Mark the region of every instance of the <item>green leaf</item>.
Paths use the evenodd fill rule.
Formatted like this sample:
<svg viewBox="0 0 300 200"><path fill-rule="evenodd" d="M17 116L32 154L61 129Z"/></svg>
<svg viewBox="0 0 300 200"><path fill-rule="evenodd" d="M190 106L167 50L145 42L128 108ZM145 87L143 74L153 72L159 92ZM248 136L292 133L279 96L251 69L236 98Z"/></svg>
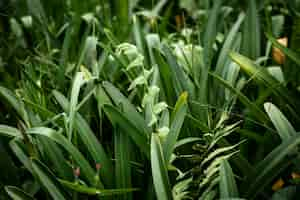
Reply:
<svg viewBox="0 0 300 200"><path fill-rule="evenodd" d="M12 107L16 110L19 115L23 120L26 124L27 125L29 125L29 120L28 115L25 109L24 104L13 92L8 89L4 87L0 86L0 95L4 97Z"/></svg>
<svg viewBox="0 0 300 200"><path fill-rule="evenodd" d="M206 24L203 41L204 43L203 48L204 46L204 63L207 69L209 69L212 61L213 53L213 45L215 42L217 34L218 18L221 9L220 9L223 2L223 0L215 0L212 8L209 13L207 25Z"/></svg>
<svg viewBox="0 0 300 200"><path fill-rule="evenodd" d="M287 158L287 156L295 152L296 148L300 143L300 137L299 133L295 136L293 136L285 140L277 147L264 158L255 168L254 172L249 174L242 187L246 190L244 196L250 199L254 199L259 193L263 191L268 184L284 169L291 164L292 157Z"/></svg>
<svg viewBox="0 0 300 200"><path fill-rule="evenodd" d="M133 124L124 114L114 107L110 105L105 105L104 108L105 113L107 114L111 121L113 123L117 124L125 134L128 134L131 138L145 155L146 155L147 158L150 158L149 146L148 137L144 132Z"/></svg>
<svg viewBox="0 0 300 200"><path fill-rule="evenodd" d="M32 173L32 168L31 163L29 157L26 152L24 143L22 143L22 141L18 138L14 138L16 139L11 140L9 144L10 146L10 147L16 156L25 167L26 169Z"/></svg>
<svg viewBox="0 0 300 200"><path fill-rule="evenodd" d="M40 146L43 150L45 154L46 157L49 158L49 159L53 165L54 168L58 174L58 176L65 179L72 180L74 176L73 175L72 170L68 163L68 161L64 158L64 154L63 153L56 143L42 136L40 137L38 137L39 143L40 141Z"/></svg>
<svg viewBox="0 0 300 200"><path fill-rule="evenodd" d="M166 97L168 104L172 106L175 103L174 98L176 98L175 89L175 84L173 84L172 72L170 68L166 62L163 58L159 50L157 49L153 49L153 53L155 60L159 67L158 67L160 75L160 79L163 91Z"/></svg>
<svg viewBox="0 0 300 200"><path fill-rule="evenodd" d="M265 109L275 127L278 133L282 140L283 141L290 138L291 137L297 135L296 131L295 130L291 124L283 114L276 106L271 103L265 103L264 106Z"/></svg>
<svg viewBox="0 0 300 200"><path fill-rule="evenodd" d="M95 135L84 118L78 113L77 112L75 119L74 125L78 132L79 136L88 150L88 152L92 157L95 162L96 163L101 164L102 168L100 171L100 175L104 182L107 186L112 187L113 177L113 170L112 163L110 159L104 150L104 149L101 143L100 143ZM67 112L69 108L69 103L67 99L59 92L57 91L53 91L53 94L58 102L61 106L65 112Z"/></svg>
<svg viewBox="0 0 300 200"><path fill-rule="evenodd" d="M27 0L27 6L30 13L32 15L39 20L39 23L46 23L46 15L43 7L40 1L41 0Z"/></svg>
<svg viewBox="0 0 300 200"><path fill-rule="evenodd" d="M77 72L72 86L70 102L69 107L69 115L68 120L69 124L68 135L69 140L71 141L72 137L73 128L77 109L76 109L78 101L79 94L81 86L85 83L84 74L81 72Z"/></svg>
<svg viewBox="0 0 300 200"><path fill-rule="evenodd" d="M13 186L5 186L5 190L8 194L13 200L34 200L34 198L30 195L26 193L26 192L22 190L17 187Z"/></svg>
<svg viewBox="0 0 300 200"><path fill-rule="evenodd" d="M180 95L180 96L171 115L171 125L170 130L163 144L163 148L164 158L167 164L169 162L172 154L177 140L182 126L184 121L187 110L187 99L188 97L186 92L185 92Z"/></svg>
<svg viewBox="0 0 300 200"><path fill-rule="evenodd" d="M246 96L241 92L237 89L232 86L231 85L229 82L223 79L219 76L213 73L210 73L210 75L216 79L216 80L233 93L237 95L237 97L245 106L249 108L249 109L260 121L264 123L268 121L269 120L266 114L254 103L249 100L247 96Z"/></svg>
<svg viewBox="0 0 300 200"><path fill-rule="evenodd" d="M165 161L159 136L155 134L152 134L151 143L151 165L153 181L155 189L157 199L160 200L167 200L172 199L171 193L171 189L168 176L167 166L167 162Z"/></svg>
<svg viewBox="0 0 300 200"><path fill-rule="evenodd" d="M40 182L45 188L49 193L54 200L67 200L68 198L64 195L63 191L59 188L59 183L56 179L55 177L47 167L37 160L33 159L35 160L32 160L32 166L34 173L38 178Z"/></svg>
<svg viewBox="0 0 300 200"><path fill-rule="evenodd" d="M116 34L121 38L125 38L123 37L127 35L127 31L129 30L129 16L130 18L129 11L130 1L128 0L117 0L115 9L116 7L115 13L116 11L118 23L116 28L118 29L118 33Z"/></svg>
<svg viewBox="0 0 300 200"><path fill-rule="evenodd" d="M231 51L230 56L233 60L235 62L239 65L240 65L241 69L247 73L248 75L253 77L253 79L271 89L274 94L281 98L294 107L298 108L299 103L298 103L296 99L294 99L288 90L278 81L272 75L267 72L266 68L264 68L258 65L254 64L254 62L248 58L244 56L237 53L232 52Z"/></svg>
<svg viewBox="0 0 300 200"><path fill-rule="evenodd" d="M243 35L243 53L247 56L252 59L254 59L258 58L261 54L260 53L260 47L261 41L260 37L261 37L260 29L259 16L257 7L256 2L255 0L250 0L252 1L247 1L248 5L248 7L244 24Z"/></svg>
<svg viewBox="0 0 300 200"><path fill-rule="evenodd" d="M299 192L297 192L297 186L290 186L286 187L282 189L281 189L273 194L271 200L286 200L297 199L297 197Z"/></svg>
<svg viewBox="0 0 300 200"><path fill-rule="evenodd" d="M57 180L61 183L61 184L67 188L80 193L90 195L107 196L118 195L137 191L140 189L134 188L114 189L100 189L88 187L83 185L79 185L78 183L75 183L60 179Z"/></svg>
<svg viewBox="0 0 300 200"><path fill-rule="evenodd" d="M23 137L20 131L17 129L16 128L5 125L0 125L0 134L1 134L8 137L18 137L23 138Z"/></svg>
<svg viewBox="0 0 300 200"><path fill-rule="evenodd" d="M194 85L191 81L188 76L184 71L182 67L179 66L176 60L176 58L172 53L169 47L165 45L164 47L163 45L163 51L166 57L167 62L169 65L170 70L171 68L172 77L175 91L177 95L178 96L185 91L187 91L190 97L193 98L194 97L195 89Z"/></svg>
<svg viewBox="0 0 300 200"><path fill-rule="evenodd" d="M219 75L222 75L222 71L224 70L225 65L228 61L228 54L231 50L236 40L240 26L243 21L245 17L245 15L246 14L242 13L238 16L238 18L236 22L232 27L229 33L228 34L218 57L218 61L217 61L215 73Z"/></svg>
<svg viewBox="0 0 300 200"><path fill-rule="evenodd" d="M37 128L27 129L26 133L35 135L39 135L47 137L57 143L61 145L72 157L78 165L79 166L82 173L91 185L94 184L95 179L94 178L96 173L85 158L72 143L67 140L61 133L59 133L52 129L44 127L35 127ZM102 185L101 180L99 184L102 189L103 187L103 183Z"/></svg>
<svg viewBox="0 0 300 200"><path fill-rule="evenodd" d="M220 165L220 180L219 184L220 188L220 198L231 198L238 197L239 195L233 172L229 163L227 160L223 160Z"/></svg>
<svg viewBox="0 0 300 200"><path fill-rule="evenodd" d="M103 82L103 86L108 95L110 96L112 100L117 106L121 106L121 109L128 120L133 124L141 131L146 135L149 135L151 132L145 121L141 115L141 114L138 113L135 107L120 91L120 90L115 87L115 86L108 82Z"/></svg>
<svg viewBox="0 0 300 200"><path fill-rule="evenodd" d="M114 133L114 138L115 144L114 142L115 152L115 157L116 163L115 161L116 179L116 187L119 188L131 188L132 186L132 181L130 161L131 156L132 152L132 148L131 144L130 137L129 135L125 134L116 126ZM127 200L133 199L132 198L131 194L124 194L123 196L122 194L122 199Z"/></svg>

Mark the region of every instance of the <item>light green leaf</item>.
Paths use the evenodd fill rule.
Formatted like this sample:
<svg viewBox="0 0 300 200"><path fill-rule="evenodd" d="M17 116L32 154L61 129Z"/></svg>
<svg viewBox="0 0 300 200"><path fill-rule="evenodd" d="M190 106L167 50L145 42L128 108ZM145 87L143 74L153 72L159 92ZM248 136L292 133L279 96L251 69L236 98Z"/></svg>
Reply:
<svg viewBox="0 0 300 200"><path fill-rule="evenodd" d="M153 183L155 188L156 196L158 200L167 200L172 199L171 193L171 189L169 181L167 167L167 163L164 159L162 148L160 141L159 136L155 134L152 134L151 143L151 167L152 171Z"/></svg>
<svg viewBox="0 0 300 200"><path fill-rule="evenodd" d="M26 192L22 190L17 187L13 186L5 186L5 190L8 194L13 200L34 200L34 198L30 195L26 193Z"/></svg>
<svg viewBox="0 0 300 200"><path fill-rule="evenodd" d="M118 126L115 127L114 136L115 158L116 185L117 188L131 188L132 186L132 179L131 166L130 164L131 160L130 159L134 156L132 150L133 149L131 141L129 135L122 132ZM121 195L122 199L127 200L128 200L132 199L132 195L129 193L130 194L125 194Z"/></svg>
<svg viewBox="0 0 300 200"><path fill-rule="evenodd" d="M169 163L170 159L172 154L177 140L182 126L184 121L187 110L187 99L188 97L186 92L185 92L183 93L182 93L180 97L179 97L171 116L171 125L169 133L166 138L164 143L163 144L164 160L165 158L166 163Z"/></svg>
<svg viewBox="0 0 300 200"><path fill-rule="evenodd" d="M296 131L295 130L291 124L283 114L276 106L271 103L265 103L264 106L265 109L270 118L278 133L282 140L283 141L287 140L288 139L293 136L297 135Z"/></svg>
<svg viewBox="0 0 300 200"><path fill-rule="evenodd" d="M238 197L239 195L233 172L229 163L227 160L223 160L220 165L220 184L219 182L220 190L220 198L231 198Z"/></svg>
<svg viewBox="0 0 300 200"><path fill-rule="evenodd" d="M20 131L17 129L16 128L5 125L0 125L0 134L1 134L8 137L18 137L23 138L23 137Z"/></svg>
<svg viewBox="0 0 300 200"><path fill-rule="evenodd" d="M237 53L232 52L231 51L230 56L233 60L235 62L239 65L240 65L241 69L246 72L249 76L253 77L253 79L259 83L260 83L271 89L273 93L284 100L291 105L295 107L297 107L298 104L299 106L299 102L295 99L293 97L287 89L278 81L270 74L267 72L266 68L260 66L255 64L254 63L253 61L246 57Z"/></svg>
<svg viewBox="0 0 300 200"><path fill-rule="evenodd" d="M77 107L78 100L80 89L85 82L84 75L84 73L82 72L77 72L74 79L71 92L71 97L69 107L69 115L68 120L69 124L68 131L68 137L71 142L73 131L73 129Z"/></svg>

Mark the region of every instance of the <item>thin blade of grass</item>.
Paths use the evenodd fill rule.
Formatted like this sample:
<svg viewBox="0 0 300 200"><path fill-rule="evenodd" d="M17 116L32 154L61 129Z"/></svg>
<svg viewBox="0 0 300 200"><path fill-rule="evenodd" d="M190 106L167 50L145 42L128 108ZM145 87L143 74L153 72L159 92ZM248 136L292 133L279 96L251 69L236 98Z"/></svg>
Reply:
<svg viewBox="0 0 300 200"><path fill-rule="evenodd" d="M188 97L186 92L185 92L181 94L181 95L178 99L177 104L176 102L175 108L171 115L171 125L170 130L163 145L163 149L164 159L166 163L169 163L172 154L177 140L187 112L187 99Z"/></svg>
<svg viewBox="0 0 300 200"><path fill-rule="evenodd" d="M80 89L85 82L84 75L82 72L77 72L79 73L76 73L72 87L71 94L70 102L69 107L69 116L68 123L69 121L68 134L68 138L71 142L72 139L73 129L75 118L76 113L77 109L76 108L77 106Z"/></svg>
<svg viewBox="0 0 300 200"><path fill-rule="evenodd" d="M130 157L132 149L130 141L130 137L126 134L122 133L122 131L116 126L114 133L114 137L115 143L114 142L115 150L115 157L116 163L115 161L116 179L116 187L121 189L122 188L130 188L132 187L130 159ZM132 195L130 193L128 194L122 194L120 197L125 200L129 200L132 199Z"/></svg>
<svg viewBox="0 0 300 200"><path fill-rule="evenodd" d="M260 47L261 41L260 36L261 38L260 27L259 18L257 6L255 0L250 0L252 1L248 1L248 6L245 19L243 33L243 43L242 52L248 57L252 59L256 59L257 58L261 55L260 52Z"/></svg>
<svg viewBox="0 0 300 200"><path fill-rule="evenodd" d="M162 148L159 137L158 135L153 134L151 140L151 165L153 181L155 189L157 199L160 200L167 200L172 199L171 193L171 189L169 181L167 167L167 163L164 159Z"/></svg>

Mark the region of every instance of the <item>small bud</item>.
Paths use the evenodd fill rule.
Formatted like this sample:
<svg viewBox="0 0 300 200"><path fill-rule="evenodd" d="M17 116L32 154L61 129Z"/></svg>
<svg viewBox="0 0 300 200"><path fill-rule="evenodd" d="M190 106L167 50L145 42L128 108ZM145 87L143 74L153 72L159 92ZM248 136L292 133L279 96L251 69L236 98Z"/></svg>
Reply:
<svg viewBox="0 0 300 200"><path fill-rule="evenodd" d="M281 178L275 182L272 186L272 190L275 191L277 191L282 188L285 183L284 182L282 178Z"/></svg>
<svg viewBox="0 0 300 200"><path fill-rule="evenodd" d="M96 169L98 172L101 168L102 167L100 163L97 163L96 165Z"/></svg>
<svg viewBox="0 0 300 200"><path fill-rule="evenodd" d="M80 175L80 168L78 167L74 169L74 175L77 179Z"/></svg>
<svg viewBox="0 0 300 200"><path fill-rule="evenodd" d="M285 61L285 54L279 49L275 47L273 47L272 52L273 59L279 64L283 64ZM288 38L286 37L282 38L281 38L276 41L285 47L287 47L288 43Z"/></svg>
<svg viewBox="0 0 300 200"><path fill-rule="evenodd" d="M292 175L292 179L300 179L300 174L295 172L292 172L291 177Z"/></svg>

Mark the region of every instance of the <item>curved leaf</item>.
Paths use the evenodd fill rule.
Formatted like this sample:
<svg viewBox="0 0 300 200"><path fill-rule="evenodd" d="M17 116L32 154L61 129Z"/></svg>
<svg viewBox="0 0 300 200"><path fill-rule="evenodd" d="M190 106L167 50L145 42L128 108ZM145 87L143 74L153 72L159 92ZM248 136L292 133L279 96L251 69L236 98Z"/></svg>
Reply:
<svg viewBox="0 0 300 200"><path fill-rule="evenodd" d="M282 140L283 141L290 138L291 137L297 135L296 131L295 130L291 124L283 114L276 106L271 103L265 103L264 106L265 109L275 127L278 133Z"/></svg>
<svg viewBox="0 0 300 200"><path fill-rule="evenodd" d="M245 184L243 188L246 190L245 197L253 199L261 192L263 191L267 184L268 184L284 169L291 163L291 158L287 159L287 156L292 153L295 153L296 148L300 143L300 136L298 133L297 135L289 138L285 140L277 147L270 153L264 158L264 160L259 163L255 169L254 173L250 173L247 180L245 180Z"/></svg>
<svg viewBox="0 0 300 200"><path fill-rule="evenodd" d="M0 134L5 135L3 136L14 137L18 137L22 138L23 137L20 131L17 129L16 128L5 125L0 125Z"/></svg>
<svg viewBox="0 0 300 200"><path fill-rule="evenodd" d="M299 102L295 99L292 96L288 90L267 71L267 69L255 64L253 61L246 57L237 53L233 52L229 54L232 60L238 64L241 68L243 70L250 76L255 80L260 83L271 89L273 93L287 102L291 105L297 108L299 108Z"/></svg>
<svg viewBox="0 0 300 200"><path fill-rule="evenodd" d="M26 192L22 190L17 187L13 186L5 186L5 190L8 194L13 200L34 200L34 198L30 195L26 193Z"/></svg>
<svg viewBox="0 0 300 200"><path fill-rule="evenodd" d="M66 200L69 198L66 198L63 192L59 187L59 183L58 182L54 176L47 167L37 160L32 160L32 167L34 172L38 178L40 182L46 189L52 197L55 200Z"/></svg>
<svg viewBox="0 0 300 200"><path fill-rule="evenodd" d="M72 143L71 143L61 134L52 129L44 127L39 127L37 128L33 128L26 131L28 134L32 134L39 135L47 137L52 140L59 144L69 153L79 166L82 173L92 186L93 183L94 185L95 180L94 178L96 173L85 158L84 157ZM100 183L100 187L103 188L103 186L101 182Z"/></svg>
<svg viewBox="0 0 300 200"><path fill-rule="evenodd" d="M100 171L100 175L103 180L105 184L111 187L113 183L112 184L113 176L113 169L111 160L110 160L105 151L102 145L97 138L84 118L78 113L77 112L75 119L74 125L78 132L78 136L79 136L91 155L95 162L101 164L102 167ZM57 91L53 91L53 94L58 102L65 112L68 112L69 108L69 102L61 93Z"/></svg>

